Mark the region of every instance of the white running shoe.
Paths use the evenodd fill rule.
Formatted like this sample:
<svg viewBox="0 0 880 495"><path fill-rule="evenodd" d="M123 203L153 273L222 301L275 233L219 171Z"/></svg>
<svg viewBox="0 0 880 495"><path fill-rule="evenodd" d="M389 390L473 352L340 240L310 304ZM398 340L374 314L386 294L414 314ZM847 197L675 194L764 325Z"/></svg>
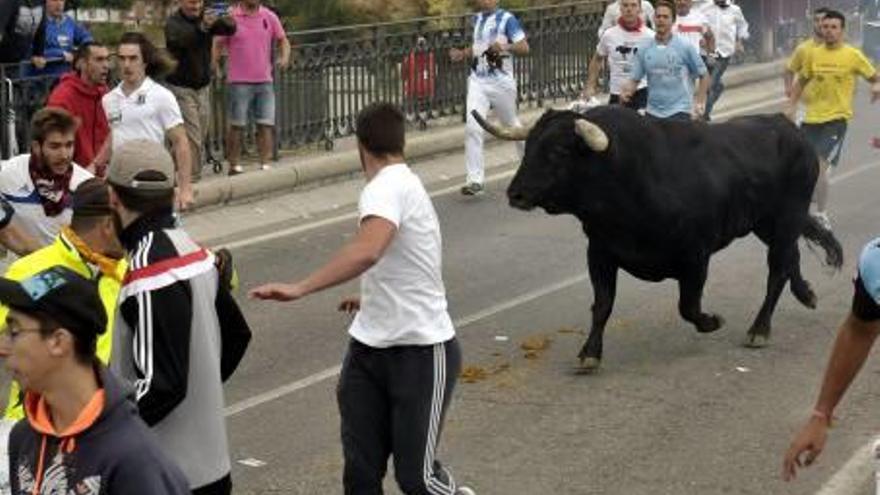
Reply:
<svg viewBox="0 0 880 495"><path fill-rule="evenodd" d="M272 165L268 164L261 164L260 167L260 169L264 171L273 169Z"/></svg>
<svg viewBox="0 0 880 495"><path fill-rule="evenodd" d="M456 491L454 495L476 495L475 491L469 487L465 486L459 486Z"/></svg>

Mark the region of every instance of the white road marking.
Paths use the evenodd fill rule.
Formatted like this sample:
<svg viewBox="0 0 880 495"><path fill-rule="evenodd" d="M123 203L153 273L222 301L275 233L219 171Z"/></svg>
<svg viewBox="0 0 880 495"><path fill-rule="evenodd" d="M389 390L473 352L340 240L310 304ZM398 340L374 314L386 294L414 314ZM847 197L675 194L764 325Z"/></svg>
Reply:
<svg viewBox="0 0 880 495"><path fill-rule="evenodd" d="M566 279L534 290L494 305L473 314L457 319L453 323L457 330L505 311L583 282L587 279L585 274ZM270 402L323 381L337 376L342 368L338 365L329 368L300 380L284 385L228 406L224 411L225 417L230 417L263 404Z"/></svg>
<svg viewBox="0 0 880 495"><path fill-rule="evenodd" d="M859 492L855 490L861 490L872 474L871 466L872 460L871 452L874 441L874 438L868 443L858 449L852 457L827 481L815 495L854 495Z"/></svg>

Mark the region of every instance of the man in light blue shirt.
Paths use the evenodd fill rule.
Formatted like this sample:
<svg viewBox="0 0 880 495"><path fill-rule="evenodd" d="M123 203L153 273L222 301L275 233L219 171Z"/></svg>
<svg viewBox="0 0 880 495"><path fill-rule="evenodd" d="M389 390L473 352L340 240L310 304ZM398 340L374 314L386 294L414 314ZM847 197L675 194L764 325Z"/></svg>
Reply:
<svg viewBox="0 0 880 495"><path fill-rule="evenodd" d="M685 40L673 33L672 29L676 16L675 6L666 1L660 0L655 7L655 22L656 34L655 38L640 48L637 53L630 79L621 92L621 98L625 101L632 97L638 83L643 77L647 77L648 89L648 99L646 113L656 118L682 120L701 117L704 111L709 83L708 71L696 49ZM694 95L694 80L698 80L696 95Z"/></svg>

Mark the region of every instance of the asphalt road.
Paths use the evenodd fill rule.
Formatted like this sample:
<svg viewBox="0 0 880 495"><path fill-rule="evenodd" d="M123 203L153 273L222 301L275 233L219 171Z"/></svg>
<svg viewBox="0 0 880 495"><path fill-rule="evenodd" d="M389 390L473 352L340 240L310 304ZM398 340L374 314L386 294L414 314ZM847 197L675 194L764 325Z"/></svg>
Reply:
<svg viewBox="0 0 880 495"><path fill-rule="evenodd" d="M621 275L616 306L606 334L603 369L592 377L574 374L575 357L583 341L593 295L585 277L585 240L575 219L512 210L503 194L506 181L490 185L489 194L474 202L449 193L434 198L444 234L444 275L452 314L463 346L465 365L484 373L473 383L459 383L438 454L458 479L474 486L480 494L757 494L813 494L878 430L874 412L880 392L877 360L871 360L839 410L840 421L819 464L788 485L780 481L781 457L794 431L809 414L836 326L848 310L854 262L861 246L878 233L880 155L867 144L880 119L861 94L857 117L851 125L844 159L832 190L833 223L848 256L842 273L832 273L822 266L819 257L804 250L803 270L819 296L819 309L812 311L799 305L786 289L776 312L771 346L758 351L741 347L747 329L762 300L766 275L764 246L753 237L741 240L713 258L703 306L726 317L727 327L711 335L699 335L676 314L677 288L672 282L652 284ZM347 317L335 312L336 301L357 288L353 283L288 305L247 301L243 304L257 334L247 357L226 389L236 494L341 494L341 460L334 369L340 362L346 343ZM261 282L303 276L324 260L354 232L354 221L348 220L235 250L245 289ZM520 345L527 340L547 344L527 359ZM397 493L389 474L388 493Z"/></svg>

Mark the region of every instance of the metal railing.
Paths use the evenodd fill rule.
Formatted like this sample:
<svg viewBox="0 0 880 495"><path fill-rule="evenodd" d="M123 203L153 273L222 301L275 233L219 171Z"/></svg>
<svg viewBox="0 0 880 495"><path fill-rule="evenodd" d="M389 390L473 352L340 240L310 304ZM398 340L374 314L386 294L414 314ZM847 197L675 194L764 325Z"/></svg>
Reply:
<svg viewBox="0 0 880 495"><path fill-rule="evenodd" d="M281 149L292 149L306 144L321 143L329 150L336 139L353 134L356 114L369 103L381 100L401 104L417 127L424 129L431 120L457 115L464 120L469 64L450 62L448 53L451 48L468 46L471 40L473 15L461 15L290 33L295 46L291 68L276 73L276 146ZM579 93L586 79L588 63L597 41L597 33L606 0L589 0L515 11L526 32L531 49L531 55L515 59L514 70L519 86L518 103L522 106L538 106L549 100L570 99ZM55 78L43 77L20 78L17 66L0 66L0 105L6 118L0 129L0 153L8 158L10 138L14 136L19 144L29 142L29 117L43 105ZM226 124L226 82L218 79L212 83L212 112L208 143L213 157L222 157Z"/></svg>
<svg viewBox="0 0 880 495"><path fill-rule="evenodd" d="M473 15L423 18L401 22L364 25L291 33L295 46L293 67L276 75L277 113L277 143L284 150L311 143L323 143L327 149L332 148L334 140L352 134L357 113L369 103L382 100L399 104L419 128L426 128L428 122L442 117L459 116L464 120L469 64L450 62L448 52L452 47L461 48L470 44L473 27ZM544 101L572 97L579 93L586 78L588 63L594 49L605 1L593 0L515 11L527 34L531 50L530 56L516 59L514 65L515 76L519 84L519 104L525 106L541 105ZM225 115L224 82L218 79L214 84L214 111L215 121L209 141L214 152L221 153Z"/></svg>

